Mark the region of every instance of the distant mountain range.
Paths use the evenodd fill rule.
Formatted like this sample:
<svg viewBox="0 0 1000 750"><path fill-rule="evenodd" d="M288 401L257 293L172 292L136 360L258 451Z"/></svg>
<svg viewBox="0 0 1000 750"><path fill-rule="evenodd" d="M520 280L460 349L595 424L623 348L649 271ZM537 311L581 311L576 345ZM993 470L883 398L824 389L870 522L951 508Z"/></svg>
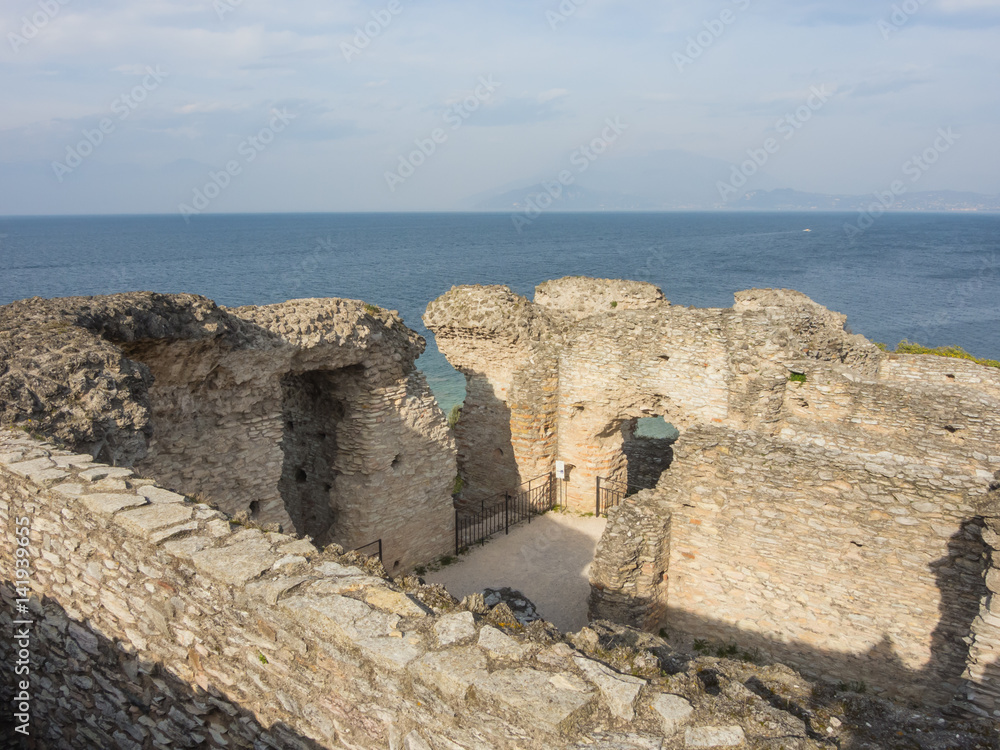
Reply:
<svg viewBox="0 0 1000 750"><path fill-rule="evenodd" d="M476 210L521 212L533 210L538 206L557 211L649 211L692 210L764 210L787 211L857 211L874 210L882 205L877 195L831 195L783 189L753 191L725 203L720 202L678 201L660 202L614 192L593 190L580 186L565 187L560 196L549 201L545 185L540 184L512 190L479 201L472 207ZM885 209L890 211L1000 212L1000 196L958 191L925 191L896 195Z"/></svg>
<svg viewBox="0 0 1000 750"><path fill-rule="evenodd" d="M761 210L806 211L857 211L879 206L879 197L874 193L863 195L828 195L783 188L767 175L759 173L741 192L730 191L728 201L720 195L719 183L728 183L732 174L732 165L725 161L677 150L661 150L638 156L628 155L594 161L583 173L568 169L573 181L568 186L557 183L555 168L551 177L539 176L512 189L513 182L493 192L474 196L463 207L474 210L522 212L534 210L535 206L561 211ZM889 211L1000 211L1000 196L958 191L923 191L883 197Z"/></svg>
<svg viewBox="0 0 1000 750"><path fill-rule="evenodd" d="M867 195L830 195L804 192L788 189L766 191L754 191L732 201L730 208L765 210L817 210L844 211L867 210L883 205L887 210L906 211L1000 211L1000 196L992 196L970 192L948 191L927 191L880 197L874 193Z"/></svg>

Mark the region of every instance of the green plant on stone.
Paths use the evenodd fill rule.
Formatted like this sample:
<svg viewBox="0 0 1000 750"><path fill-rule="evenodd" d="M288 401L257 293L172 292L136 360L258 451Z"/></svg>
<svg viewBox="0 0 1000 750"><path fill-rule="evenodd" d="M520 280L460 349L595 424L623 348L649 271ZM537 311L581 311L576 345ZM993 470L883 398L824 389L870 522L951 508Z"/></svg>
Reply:
<svg viewBox="0 0 1000 750"><path fill-rule="evenodd" d="M452 494L455 495L459 494L462 490L464 486L464 481L460 475L456 475L453 482L453 487Z"/></svg>
<svg viewBox="0 0 1000 750"><path fill-rule="evenodd" d="M962 347L953 345L931 348L903 339L897 346L894 352L904 354L923 354L968 360L978 364L990 367L1000 368L1000 361L977 357L965 351Z"/></svg>
<svg viewBox="0 0 1000 750"><path fill-rule="evenodd" d="M618 302L617 301L613 301L610 303L610 307L613 309L617 307L618 306Z"/></svg>
<svg viewBox="0 0 1000 750"><path fill-rule="evenodd" d="M715 653L718 658L731 658L735 656L739 653L739 648L735 643L731 643L724 646L718 646L714 648Z"/></svg>
<svg viewBox="0 0 1000 750"><path fill-rule="evenodd" d="M269 660L267 658L262 652L258 651L257 656L258 659L263 666L269 664Z"/></svg>
<svg viewBox="0 0 1000 750"><path fill-rule="evenodd" d="M791 382L798 382L802 383L807 382L807 378L806 374L802 373L793 372L789 374L788 379Z"/></svg>
<svg viewBox="0 0 1000 750"><path fill-rule="evenodd" d="M700 653L702 653L709 650L710 646L709 641L702 639L695 639L693 645L694 650Z"/></svg>
<svg viewBox="0 0 1000 750"><path fill-rule="evenodd" d="M450 410L447 417L447 422L449 429L454 429L460 419L462 412L462 404L455 404Z"/></svg>
<svg viewBox="0 0 1000 750"><path fill-rule="evenodd" d="M838 692L851 692L861 694L866 694L868 689L865 681L854 681L844 682L842 681L838 683L836 688Z"/></svg>

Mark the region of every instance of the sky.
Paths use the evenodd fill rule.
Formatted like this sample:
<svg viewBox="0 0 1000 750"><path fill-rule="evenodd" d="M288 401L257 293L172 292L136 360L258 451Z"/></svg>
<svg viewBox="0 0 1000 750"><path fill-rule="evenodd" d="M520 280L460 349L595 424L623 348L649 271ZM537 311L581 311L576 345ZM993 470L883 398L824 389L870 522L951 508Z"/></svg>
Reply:
<svg viewBox="0 0 1000 750"><path fill-rule="evenodd" d="M609 189L640 180L644 165L656 165L681 194L697 181L711 191L787 188L822 193L870 194L903 180L913 190L958 190L1000 195L1000 0L729 0L672 3L634 0L376 0L372 2L309 0L4 0L0 15L0 215L243 212L464 210L493 195L539 183Z"/></svg>

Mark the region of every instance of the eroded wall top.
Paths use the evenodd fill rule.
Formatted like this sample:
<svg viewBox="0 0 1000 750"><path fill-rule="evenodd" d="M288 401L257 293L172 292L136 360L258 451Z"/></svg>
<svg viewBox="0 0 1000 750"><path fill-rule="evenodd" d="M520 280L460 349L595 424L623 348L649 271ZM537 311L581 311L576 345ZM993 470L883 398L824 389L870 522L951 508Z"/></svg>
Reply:
<svg viewBox="0 0 1000 750"><path fill-rule="evenodd" d="M111 463L131 464L145 455L152 431L148 391L153 381L147 365L128 356L152 344L177 343L190 347L205 346L220 352L250 351L270 354L276 370L306 369L320 361L324 367L344 366L362 361L403 373L423 350L424 340L405 326L396 314L357 301L336 299L293 301L275 305L228 310L203 297L185 294L171 295L141 292L105 296L23 300L0 307L0 425L24 425Z"/></svg>

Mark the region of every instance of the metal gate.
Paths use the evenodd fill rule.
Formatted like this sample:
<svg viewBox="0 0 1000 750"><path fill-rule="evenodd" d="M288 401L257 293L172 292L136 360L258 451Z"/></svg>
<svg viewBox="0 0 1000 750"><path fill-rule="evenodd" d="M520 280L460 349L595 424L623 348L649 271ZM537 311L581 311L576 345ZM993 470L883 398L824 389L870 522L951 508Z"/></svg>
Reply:
<svg viewBox="0 0 1000 750"><path fill-rule="evenodd" d="M463 549L478 543L484 543L487 538L502 531L507 535L510 527L524 520L531 521L531 517L552 509L556 504L555 477L553 473L547 473L526 482L516 491L503 493L482 500L477 504L456 509L455 524L455 549L457 554Z"/></svg>
<svg viewBox="0 0 1000 750"><path fill-rule="evenodd" d="M619 505L623 499L634 493L638 490L624 483L608 478L596 477L596 502L595 513L596 517L606 516L610 509Z"/></svg>

